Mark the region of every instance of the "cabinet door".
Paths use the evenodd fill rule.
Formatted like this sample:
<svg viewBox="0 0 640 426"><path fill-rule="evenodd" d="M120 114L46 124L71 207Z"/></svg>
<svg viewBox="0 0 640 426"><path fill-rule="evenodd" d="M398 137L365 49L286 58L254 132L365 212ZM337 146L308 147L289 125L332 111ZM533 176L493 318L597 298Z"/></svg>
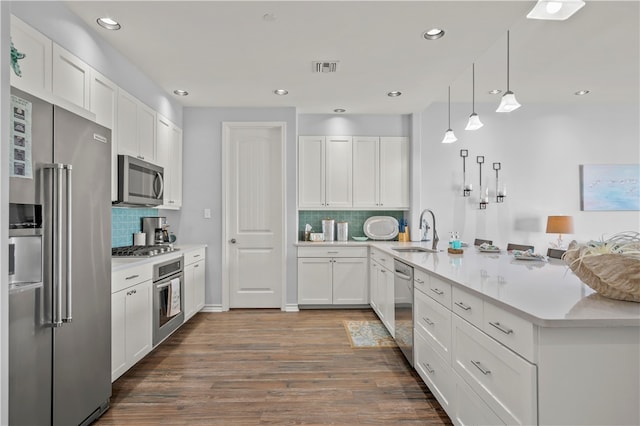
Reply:
<svg viewBox="0 0 640 426"><path fill-rule="evenodd" d="M117 135L117 150L118 154L127 155L138 157L139 153L138 149L137 130L137 99L132 96L123 90L118 89L117 116L117 123L116 127Z"/></svg>
<svg viewBox="0 0 640 426"><path fill-rule="evenodd" d="M112 294L111 311L111 375L112 383L126 371L128 367L126 349L126 337L127 333L126 326L126 304L127 290L122 290Z"/></svg>
<svg viewBox="0 0 640 426"><path fill-rule="evenodd" d="M373 310L380 316L379 308L378 303L379 303L378 292L378 281L379 267L376 262L369 258L369 286L370 304Z"/></svg>
<svg viewBox="0 0 640 426"><path fill-rule="evenodd" d="M126 352L129 365L133 365L145 356L152 348L152 281L146 281L131 288L124 290L126 295Z"/></svg>
<svg viewBox="0 0 640 426"><path fill-rule="evenodd" d="M67 100L78 107L88 110L90 109L91 69L88 65L74 55L53 42L52 89L54 95Z"/></svg>
<svg viewBox="0 0 640 426"><path fill-rule="evenodd" d="M192 315L195 314L196 299L195 282L195 264L191 264L184 267L184 307L185 321L191 318Z"/></svg>
<svg viewBox="0 0 640 426"><path fill-rule="evenodd" d="M378 266L378 274L376 290L376 299L378 300L377 304L379 310L378 315L380 319L387 328L389 328L387 315L388 315L388 306L387 288L386 290L388 279L389 277L393 278L391 272L382 266Z"/></svg>
<svg viewBox="0 0 640 426"><path fill-rule="evenodd" d="M162 208L170 208L171 192L172 170L170 170L171 158L171 151L172 123L167 119L159 114L157 114L156 123L156 163L164 168L164 185L165 183Z"/></svg>
<svg viewBox="0 0 640 426"><path fill-rule="evenodd" d="M301 136L299 139L298 151L299 155L298 164L299 204L299 208L317 208L324 207L325 203L325 180L324 176L325 168L325 138L321 136Z"/></svg>
<svg viewBox="0 0 640 426"><path fill-rule="evenodd" d="M17 62L21 72L21 76L16 75L11 69L10 73L10 79L11 85L17 88L36 95L44 93L51 93L52 87L52 41L48 38L25 23L21 20L12 15L11 18L11 40L14 46L20 53L24 53L25 57Z"/></svg>
<svg viewBox="0 0 640 426"><path fill-rule="evenodd" d="M193 278L194 282L195 306L195 313L199 312L203 308L205 304L205 258L193 265L194 269L194 273Z"/></svg>
<svg viewBox="0 0 640 426"><path fill-rule="evenodd" d="M112 153L111 164L112 168L111 177L111 201L117 200L117 144L115 127L117 98L117 86L112 82L101 74L94 70L91 71L91 89L90 110L95 114L97 123L112 130L112 143L111 147Z"/></svg>
<svg viewBox="0 0 640 426"><path fill-rule="evenodd" d="M152 109L138 101L137 110L137 131L139 155L141 159L155 163L156 126L156 112Z"/></svg>
<svg viewBox="0 0 640 426"><path fill-rule="evenodd" d="M326 199L325 206L331 208L339 208L352 207L352 137L326 137L325 181L325 193Z"/></svg>
<svg viewBox="0 0 640 426"><path fill-rule="evenodd" d="M409 179L410 175L409 158L409 140L405 137L380 137L380 206L387 208L409 208Z"/></svg>
<svg viewBox="0 0 640 426"><path fill-rule="evenodd" d="M383 322L387 328L390 334L395 337L395 305L394 282L394 275L392 271L384 269L385 286L383 290L384 292L384 302L383 306L384 314L384 318Z"/></svg>
<svg viewBox="0 0 640 426"><path fill-rule="evenodd" d="M169 187L170 205L173 208L180 208L182 203L182 163L183 153L182 130L174 125L172 125L171 131L170 160L171 158L168 168L170 172L171 178L167 186Z"/></svg>
<svg viewBox="0 0 640 426"><path fill-rule="evenodd" d="M353 207L377 207L379 203L379 137L353 137Z"/></svg>
<svg viewBox="0 0 640 426"><path fill-rule="evenodd" d="M368 295L367 274L367 258L333 258L333 304L367 304L369 299Z"/></svg>
<svg viewBox="0 0 640 426"><path fill-rule="evenodd" d="M298 258L298 304L332 304L332 264L330 258Z"/></svg>

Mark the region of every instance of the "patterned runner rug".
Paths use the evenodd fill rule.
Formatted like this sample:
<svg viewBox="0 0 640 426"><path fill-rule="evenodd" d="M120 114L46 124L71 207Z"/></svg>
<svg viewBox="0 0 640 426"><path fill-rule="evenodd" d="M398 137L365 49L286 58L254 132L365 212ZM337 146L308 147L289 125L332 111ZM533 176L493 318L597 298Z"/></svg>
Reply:
<svg viewBox="0 0 640 426"><path fill-rule="evenodd" d="M371 348L392 347L396 347L396 344L393 338L388 332L383 324L379 321L356 321L344 320L343 323L352 348Z"/></svg>

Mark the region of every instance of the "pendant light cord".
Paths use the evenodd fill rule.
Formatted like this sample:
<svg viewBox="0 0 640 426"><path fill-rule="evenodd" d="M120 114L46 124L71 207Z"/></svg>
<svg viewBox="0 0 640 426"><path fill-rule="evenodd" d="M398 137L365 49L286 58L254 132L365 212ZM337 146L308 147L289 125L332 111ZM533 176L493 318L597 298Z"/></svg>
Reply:
<svg viewBox="0 0 640 426"><path fill-rule="evenodd" d="M448 129L451 129L450 120L450 85L448 88Z"/></svg>
<svg viewBox="0 0 640 426"><path fill-rule="evenodd" d="M472 66L472 113L475 114L475 63L473 63Z"/></svg>
<svg viewBox="0 0 640 426"><path fill-rule="evenodd" d="M508 29L507 34L507 92L511 91L510 90L509 84L510 78L509 74L510 50L510 42L509 44L510 36L510 32Z"/></svg>

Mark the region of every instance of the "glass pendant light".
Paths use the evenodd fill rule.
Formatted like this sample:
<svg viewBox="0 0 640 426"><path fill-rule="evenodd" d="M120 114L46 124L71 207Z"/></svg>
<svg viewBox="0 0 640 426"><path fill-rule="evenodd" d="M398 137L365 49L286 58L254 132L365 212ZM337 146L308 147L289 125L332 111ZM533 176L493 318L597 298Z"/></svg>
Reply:
<svg viewBox="0 0 640 426"><path fill-rule="evenodd" d="M496 111L497 112L510 112L515 110L521 106L516 99L514 93L510 91L509 84L509 41L510 33L511 32L507 31L507 90L503 96L500 104Z"/></svg>
<svg viewBox="0 0 640 426"><path fill-rule="evenodd" d="M472 113L469 118L469 120L464 130L476 130L484 126L482 122L481 122L477 113L475 113L475 62L472 65Z"/></svg>
<svg viewBox="0 0 640 426"><path fill-rule="evenodd" d="M442 141L442 143L452 143L458 140L451 128L450 121L450 87L449 85L448 92L448 128Z"/></svg>
<svg viewBox="0 0 640 426"><path fill-rule="evenodd" d="M582 0L538 0L537 4L534 7L527 15L527 19L556 20L566 20L582 8L586 3Z"/></svg>

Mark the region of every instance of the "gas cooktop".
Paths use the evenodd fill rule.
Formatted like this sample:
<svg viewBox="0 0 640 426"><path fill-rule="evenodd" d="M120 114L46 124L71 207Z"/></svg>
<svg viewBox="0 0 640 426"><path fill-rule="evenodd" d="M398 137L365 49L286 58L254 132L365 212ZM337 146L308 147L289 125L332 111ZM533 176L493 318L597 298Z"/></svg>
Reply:
<svg viewBox="0 0 640 426"><path fill-rule="evenodd" d="M128 246L112 248L112 257L149 257L167 253L178 250L178 249L170 245L154 245L152 246Z"/></svg>

